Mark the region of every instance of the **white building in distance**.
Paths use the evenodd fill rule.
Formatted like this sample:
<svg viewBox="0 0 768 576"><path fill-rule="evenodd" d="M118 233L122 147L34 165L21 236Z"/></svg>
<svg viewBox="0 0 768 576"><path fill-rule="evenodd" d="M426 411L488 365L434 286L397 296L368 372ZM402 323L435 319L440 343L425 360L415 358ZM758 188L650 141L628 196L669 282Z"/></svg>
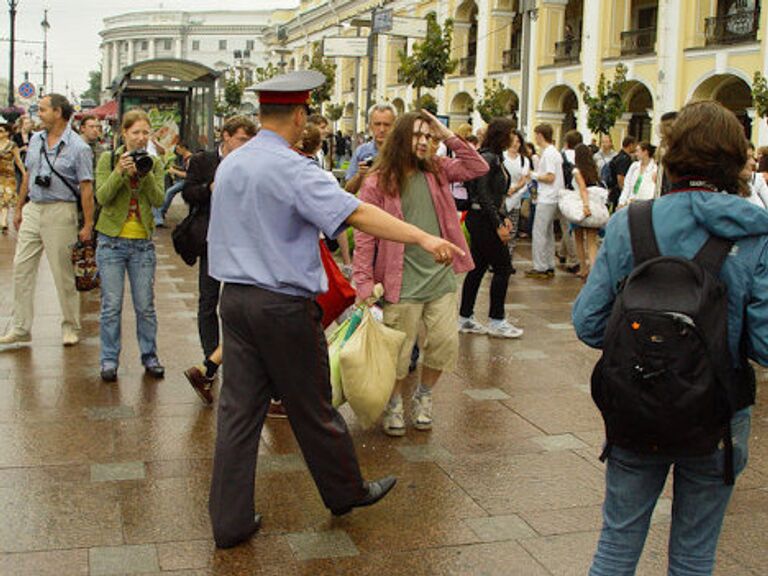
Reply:
<svg viewBox="0 0 768 576"><path fill-rule="evenodd" d="M123 68L136 62L158 58L174 58L194 61L219 71L237 71L250 84L253 80L253 69L265 65L268 56L263 37L273 10L256 11L209 11L191 12L145 11L122 14L104 19L104 28L100 33L102 40L102 76L101 97L102 103L112 97L110 86L121 74Z"/></svg>

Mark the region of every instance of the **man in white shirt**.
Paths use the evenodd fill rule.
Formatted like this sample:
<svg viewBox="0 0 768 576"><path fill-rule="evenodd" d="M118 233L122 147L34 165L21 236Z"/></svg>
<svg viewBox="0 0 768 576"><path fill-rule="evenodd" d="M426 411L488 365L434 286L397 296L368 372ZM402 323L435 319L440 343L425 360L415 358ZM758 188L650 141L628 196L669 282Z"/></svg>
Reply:
<svg viewBox="0 0 768 576"><path fill-rule="evenodd" d="M542 151L538 172L531 175L538 181L538 197L532 236L533 269L526 273L526 277L538 279L549 279L554 277L555 261L555 246L554 223L558 210L558 193L564 186L562 166L563 160L561 155L553 145L553 127L548 124L540 124L534 129L535 141L537 145Z"/></svg>

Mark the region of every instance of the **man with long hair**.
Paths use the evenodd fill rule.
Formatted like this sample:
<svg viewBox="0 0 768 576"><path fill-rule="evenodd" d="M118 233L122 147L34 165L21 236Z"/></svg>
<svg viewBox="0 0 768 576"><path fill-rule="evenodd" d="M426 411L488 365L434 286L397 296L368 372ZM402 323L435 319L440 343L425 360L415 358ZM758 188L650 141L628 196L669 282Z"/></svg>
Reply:
<svg viewBox="0 0 768 576"><path fill-rule="evenodd" d="M385 240L378 240L365 232L356 232L356 249L354 257L354 278L359 300L366 300L370 295L376 282L384 284L384 323L405 333L406 339L398 360L396 386L383 418L383 431L390 436L403 436L405 432L404 410L401 393L404 380L408 373L412 350L422 325L426 328L421 377L412 399L412 416L414 427L419 430L430 430L432 426L432 390L443 371L453 369L458 354L456 274L472 270L474 263L468 254L454 258L453 268L435 263L415 249ZM360 199L382 208L386 212L433 235L439 235L468 252L466 242L460 227L450 186L451 182L471 180L487 173L488 165L472 146L457 137L427 111L407 113L396 122L360 192ZM453 158L434 156L430 150L430 142L441 139L454 154Z"/></svg>

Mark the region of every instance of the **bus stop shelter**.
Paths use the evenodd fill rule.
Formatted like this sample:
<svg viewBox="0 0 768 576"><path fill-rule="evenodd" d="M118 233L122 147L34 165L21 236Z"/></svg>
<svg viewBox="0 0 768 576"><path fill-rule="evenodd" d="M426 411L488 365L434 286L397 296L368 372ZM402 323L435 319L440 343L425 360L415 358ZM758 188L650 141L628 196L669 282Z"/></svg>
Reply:
<svg viewBox="0 0 768 576"><path fill-rule="evenodd" d="M114 80L112 87L117 104L118 122L122 121L123 113L137 107L146 111L150 118L155 140L166 148L173 145L177 137L188 144L193 150L202 148L214 150L214 103L215 87L219 72L199 63L181 59L166 58L141 61L123 68L121 75Z"/></svg>

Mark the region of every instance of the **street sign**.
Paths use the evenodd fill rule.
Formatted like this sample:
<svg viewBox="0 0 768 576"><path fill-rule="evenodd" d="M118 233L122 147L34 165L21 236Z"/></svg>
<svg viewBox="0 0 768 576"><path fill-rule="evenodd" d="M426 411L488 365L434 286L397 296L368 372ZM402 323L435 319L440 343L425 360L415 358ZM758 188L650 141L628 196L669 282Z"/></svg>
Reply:
<svg viewBox="0 0 768 576"><path fill-rule="evenodd" d="M33 84L29 82L25 81L20 84L18 88L18 92L20 97L27 99L34 97L35 93L35 88Z"/></svg>
<svg viewBox="0 0 768 576"><path fill-rule="evenodd" d="M388 34L391 35L422 39L427 37L427 23L425 19L394 16L392 19L392 27Z"/></svg>
<svg viewBox="0 0 768 576"><path fill-rule="evenodd" d="M372 33L386 33L393 29L393 9L375 9L373 13L372 24Z"/></svg>
<svg viewBox="0 0 768 576"><path fill-rule="evenodd" d="M368 57L368 37L327 37L323 39L323 57Z"/></svg>

